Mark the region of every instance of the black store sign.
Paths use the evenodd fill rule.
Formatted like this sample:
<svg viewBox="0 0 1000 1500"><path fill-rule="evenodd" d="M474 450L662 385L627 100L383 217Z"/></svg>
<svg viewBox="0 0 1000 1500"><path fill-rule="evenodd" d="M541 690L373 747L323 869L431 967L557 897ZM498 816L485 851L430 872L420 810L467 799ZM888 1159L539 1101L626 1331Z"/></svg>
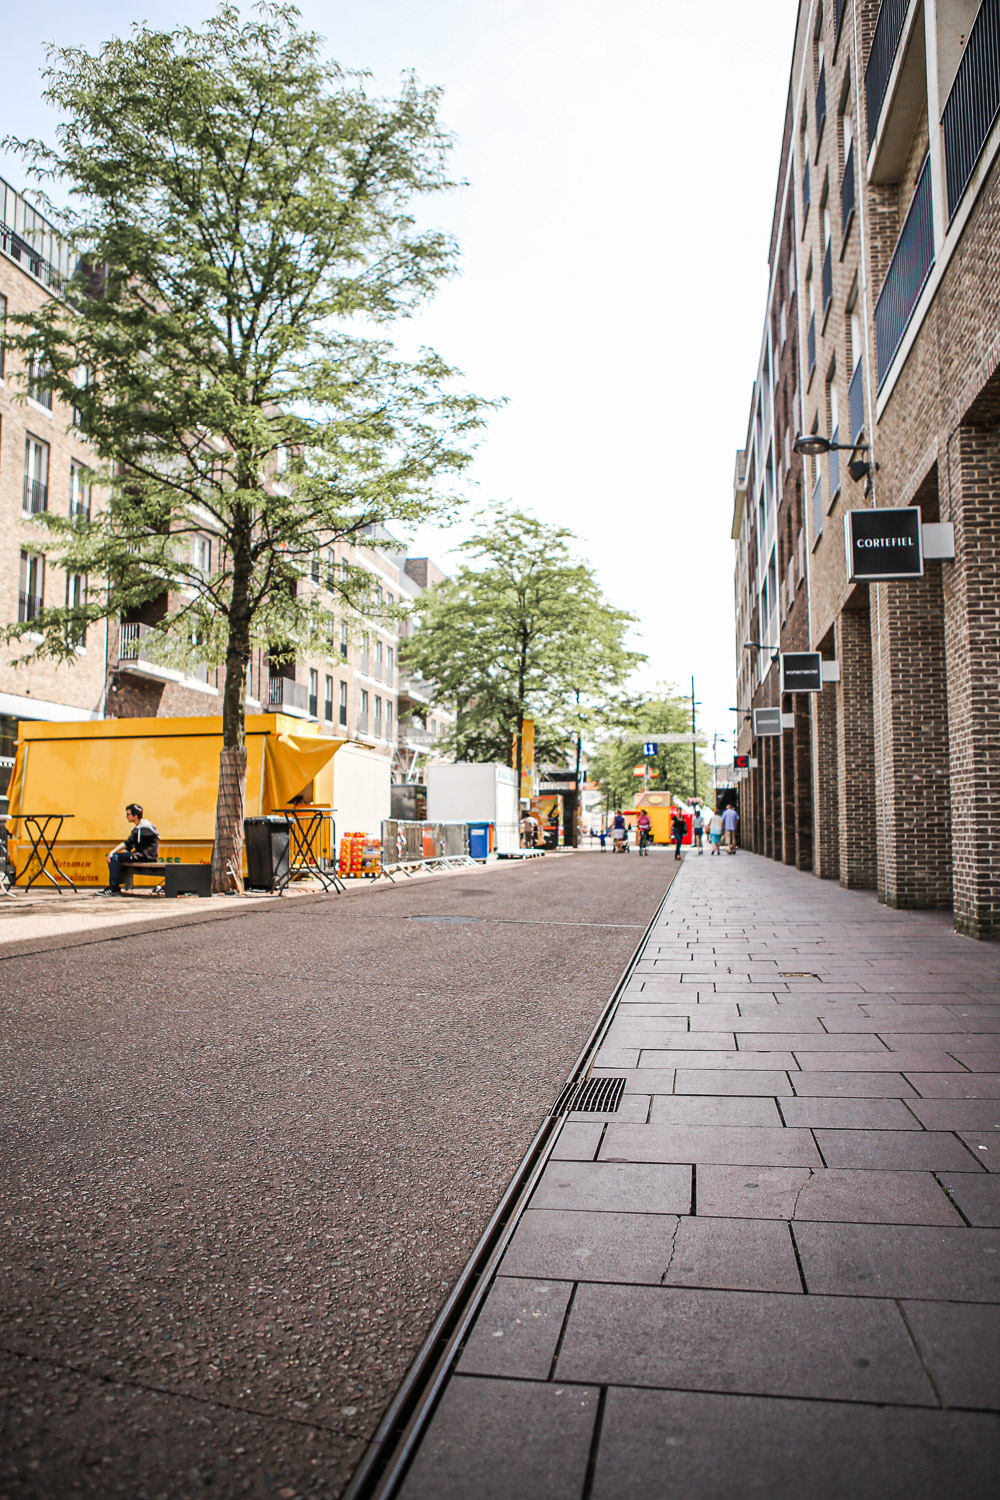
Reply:
<svg viewBox="0 0 1000 1500"><path fill-rule="evenodd" d="M781 693L812 692L822 691L822 666L820 653L782 653L780 659Z"/></svg>
<svg viewBox="0 0 1000 1500"><path fill-rule="evenodd" d="M734 767L737 769L748 769L750 764L750 759L749 755L736 755L734 758Z"/></svg>
<svg viewBox="0 0 1000 1500"><path fill-rule="evenodd" d="M851 511L845 517L845 536L848 576L851 581L869 582L919 577L923 575L923 561L921 539L921 513L919 507L910 508Z"/></svg>
<svg viewBox="0 0 1000 1500"><path fill-rule="evenodd" d="M780 736L782 732L781 715L780 707L776 708L759 708L753 710L753 733L758 737Z"/></svg>

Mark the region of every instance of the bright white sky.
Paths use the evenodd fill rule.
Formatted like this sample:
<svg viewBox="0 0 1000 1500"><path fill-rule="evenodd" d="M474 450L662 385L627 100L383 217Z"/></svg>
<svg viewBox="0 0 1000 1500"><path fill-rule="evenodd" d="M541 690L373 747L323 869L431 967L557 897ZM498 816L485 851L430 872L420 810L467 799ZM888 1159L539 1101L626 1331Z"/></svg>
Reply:
<svg viewBox="0 0 1000 1500"><path fill-rule="evenodd" d="M392 91L404 68L445 89L442 117L458 139L454 168L470 187L438 204L438 218L462 245L462 276L444 289L419 322L418 337L464 371L471 389L509 402L491 422L467 487L473 502L506 499L574 532L611 602L640 616L636 644L650 659L636 686L696 681L700 726L728 737L734 728L733 548L730 539L734 453L744 440L763 321L767 252L797 0L616 0L299 0L305 21L327 38L329 54L346 66L370 69L381 91ZM11 5L3 23L4 87L0 134L52 136L54 117L38 98L46 40L95 48L139 19L163 27L203 21L213 0L47 0L43 6ZM417 534L413 546L447 566L461 527ZM0 155L0 174L24 186L18 160Z"/></svg>

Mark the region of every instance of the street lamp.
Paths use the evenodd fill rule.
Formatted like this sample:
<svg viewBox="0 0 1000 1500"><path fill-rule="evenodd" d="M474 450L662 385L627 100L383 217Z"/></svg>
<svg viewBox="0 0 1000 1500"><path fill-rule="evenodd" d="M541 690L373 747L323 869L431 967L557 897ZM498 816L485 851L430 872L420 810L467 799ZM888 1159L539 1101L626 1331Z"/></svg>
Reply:
<svg viewBox="0 0 1000 1500"><path fill-rule="evenodd" d="M833 441L817 433L797 436L792 446L795 453L800 456L820 457L832 451L846 451L854 455L869 451L868 445L859 443L843 444ZM846 464L851 478L856 482L871 476L872 466L865 458L854 457Z"/></svg>

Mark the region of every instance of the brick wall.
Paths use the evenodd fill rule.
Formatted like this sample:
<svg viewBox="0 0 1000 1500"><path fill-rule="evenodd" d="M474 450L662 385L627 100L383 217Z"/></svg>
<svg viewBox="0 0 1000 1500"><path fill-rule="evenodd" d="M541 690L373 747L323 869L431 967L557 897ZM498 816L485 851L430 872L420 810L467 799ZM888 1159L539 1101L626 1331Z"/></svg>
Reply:
<svg viewBox="0 0 1000 1500"><path fill-rule="evenodd" d="M839 877L842 887L874 890L877 886L876 839L875 748L870 617L866 606L842 611L837 622L837 649L841 678L837 686L837 747L839 798Z"/></svg>

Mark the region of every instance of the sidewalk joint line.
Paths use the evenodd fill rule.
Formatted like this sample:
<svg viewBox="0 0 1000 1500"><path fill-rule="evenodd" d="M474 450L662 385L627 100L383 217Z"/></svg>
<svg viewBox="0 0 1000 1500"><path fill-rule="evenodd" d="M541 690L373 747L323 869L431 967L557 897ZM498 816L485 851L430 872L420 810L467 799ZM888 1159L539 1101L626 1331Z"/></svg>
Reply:
<svg viewBox="0 0 1000 1500"><path fill-rule="evenodd" d="M592 1434L587 1468L580 1500L590 1500L593 1490L598 1452L602 1433L603 1421L607 1395L607 1385L602 1385L599 1390L597 1406Z"/></svg>
<svg viewBox="0 0 1000 1500"><path fill-rule="evenodd" d="M578 1283L574 1281L566 1305L549 1369L548 1381L552 1383L555 1379L557 1365L563 1342L577 1293Z"/></svg>
<svg viewBox="0 0 1000 1500"><path fill-rule="evenodd" d="M787 1224L790 1239L803 1294L808 1296L809 1292L807 1284L794 1230L794 1224L790 1218Z"/></svg>

